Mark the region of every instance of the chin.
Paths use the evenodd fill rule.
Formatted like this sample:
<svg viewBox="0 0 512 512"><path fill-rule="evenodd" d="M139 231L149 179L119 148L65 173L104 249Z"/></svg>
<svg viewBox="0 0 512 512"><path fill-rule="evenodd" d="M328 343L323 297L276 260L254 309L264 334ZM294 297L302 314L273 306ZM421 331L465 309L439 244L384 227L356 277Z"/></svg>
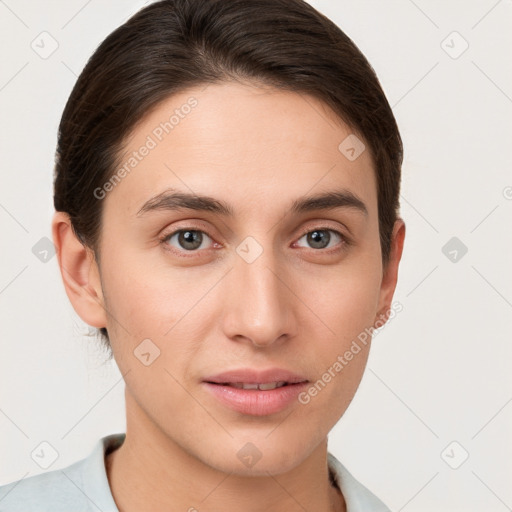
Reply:
<svg viewBox="0 0 512 512"><path fill-rule="evenodd" d="M298 439L291 442L289 437L285 439L276 437L272 440L273 433L269 436L268 431L260 436L246 436L242 439L232 439L229 446L219 447L214 451L210 452L212 456L203 462L220 471L240 476L265 476L285 473L293 469L307 458L315 448L314 446L308 449L304 440Z"/></svg>

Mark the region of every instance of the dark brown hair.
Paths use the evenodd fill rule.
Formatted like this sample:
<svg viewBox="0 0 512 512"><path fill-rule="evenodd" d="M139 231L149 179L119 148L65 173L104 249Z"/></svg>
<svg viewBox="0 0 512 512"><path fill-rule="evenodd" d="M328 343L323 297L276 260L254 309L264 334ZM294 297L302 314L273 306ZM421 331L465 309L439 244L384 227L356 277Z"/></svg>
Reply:
<svg viewBox="0 0 512 512"><path fill-rule="evenodd" d="M374 70L353 42L333 22L302 0L164 0L148 5L111 33L94 52L79 77L66 104L59 127L55 169L54 194L54 209L69 213L74 232L82 243L93 250L98 260L102 212L102 202L94 192L111 178L116 170L123 145L137 124L163 100L192 86L234 80L264 84L285 90L308 94L322 101L363 140L371 154L376 174L380 241L383 265L389 262L392 229L399 213L399 196L403 147L397 124ZM103 344L110 349L107 330L101 328Z"/></svg>

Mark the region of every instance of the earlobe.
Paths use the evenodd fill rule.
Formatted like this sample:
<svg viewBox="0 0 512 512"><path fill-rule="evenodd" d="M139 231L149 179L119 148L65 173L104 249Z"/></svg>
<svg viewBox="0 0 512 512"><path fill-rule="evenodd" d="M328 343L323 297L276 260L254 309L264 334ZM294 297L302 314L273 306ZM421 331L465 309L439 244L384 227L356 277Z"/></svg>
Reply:
<svg viewBox="0 0 512 512"><path fill-rule="evenodd" d="M379 328L387 321L390 313L392 301L398 278L398 270L403 250L406 229L404 219L398 218L395 223L392 234L391 247L389 261L383 271L379 301L378 313L374 322L374 327Z"/></svg>
<svg viewBox="0 0 512 512"><path fill-rule="evenodd" d="M52 231L53 241L56 248L58 263L66 293L74 309L84 322L96 328L106 327L106 314L99 271L92 249L84 246L76 236L72 228L70 219L68 214L64 212L55 212L52 222Z"/></svg>

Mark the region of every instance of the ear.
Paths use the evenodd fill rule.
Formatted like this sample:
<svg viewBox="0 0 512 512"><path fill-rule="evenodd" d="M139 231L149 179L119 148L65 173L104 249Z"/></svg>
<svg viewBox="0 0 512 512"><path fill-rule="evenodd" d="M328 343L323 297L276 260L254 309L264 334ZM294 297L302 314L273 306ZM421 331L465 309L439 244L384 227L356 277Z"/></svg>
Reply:
<svg viewBox="0 0 512 512"><path fill-rule="evenodd" d="M64 212L55 212L52 222L52 235L58 258L58 262L66 293L74 309L83 321L87 324L97 328L106 327L106 315L99 271L93 251L89 248L85 247L76 236L72 228L70 219L68 214Z"/></svg>
<svg viewBox="0 0 512 512"><path fill-rule="evenodd" d="M374 328L381 327L388 319L391 308L392 301L397 282L399 265L402 255L406 229L404 221L400 218L395 221L392 236L389 261L383 270L383 275L381 285L378 307L378 314L374 322ZM376 325L377 320L379 320L379 326Z"/></svg>

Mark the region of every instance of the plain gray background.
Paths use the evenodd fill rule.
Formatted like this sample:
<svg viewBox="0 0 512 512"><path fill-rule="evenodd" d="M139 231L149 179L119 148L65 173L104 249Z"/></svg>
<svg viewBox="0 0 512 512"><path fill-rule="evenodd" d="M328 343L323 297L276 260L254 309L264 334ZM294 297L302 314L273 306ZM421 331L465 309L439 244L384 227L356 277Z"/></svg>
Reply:
<svg viewBox="0 0 512 512"><path fill-rule="evenodd" d="M512 384L510 375L512 318L511 239L512 199L511 147L512 135L512 0L441 1L411 0L311 0L311 4L332 19L354 40L375 68L397 119L405 145L401 204L408 231L395 298L404 310L377 334L361 386L349 410L330 434L330 450L363 482L395 511L512 511L512 439ZM2 238L0 285L2 352L0 368L0 484L69 465L88 454L98 437L125 430L123 384L115 363L104 363L105 356L87 336L88 329L73 311L62 286L56 258L46 253L45 237L51 239L52 171L58 122L68 96L88 57L107 35L146 2L131 0L82 0L52 1L0 0L0 52L1 163L0 218ZM44 442L51 444L57 457L47 469L40 466L31 455Z"/></svg>

